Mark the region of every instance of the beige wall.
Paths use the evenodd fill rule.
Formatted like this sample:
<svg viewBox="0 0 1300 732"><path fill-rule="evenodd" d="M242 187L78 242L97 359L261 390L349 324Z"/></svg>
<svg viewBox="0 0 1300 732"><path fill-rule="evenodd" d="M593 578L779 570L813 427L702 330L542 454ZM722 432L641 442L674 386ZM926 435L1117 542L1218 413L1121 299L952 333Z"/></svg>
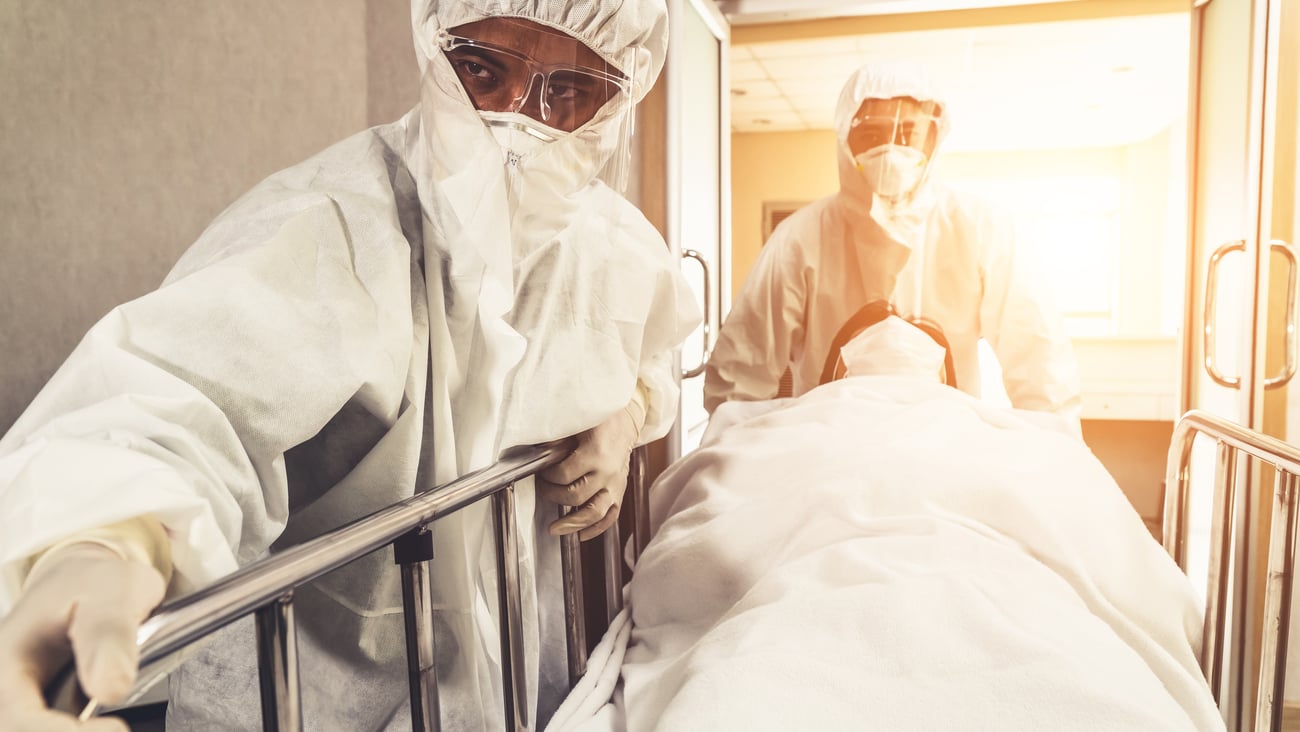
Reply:
<svg viewBox="0 0 1300 732"><path fill-rule="evenodd" d="M117 304L150 291L214 215L263 177L375 122L394 118L415 101L415 71L406 0L276 0L200 0L85 2L81 0L9 0L0 5L0 98L5 99L0 121L0 321L0 432L8 427L92 323Z"/></svg>
<svg viewBox="0 0 1300 732"><path fill-rule="evenodd" d="M1281 11L1276 110L1275 163L1273 186L1271 237L1289 242L1293 251L1300 251L1300 238L1296 234L1295 222L1300 203L1297 176L1300 172L1300 158L1297 148L1300 143L1300 4L1283 4ZM1286 333L1286 316L1287 264L1283 257L1274 254L1270 262L1269 311L1265 372L1269 378L1284 370L1287 344ZM1287 385L1265 393L1263 427L1267 433L1295 442L1300 431L1300 394L1294 379Z"/></svg>
<svg viewBox="0 0 1300 732"><path fill-rule="evenodd" d="M817 130L804 132L746 133L733 134L731 141L732 251L731 291L734 300L762 246L762 219L764 202L807 202L835 192L839 189L835 157L835 137L832 131Z"/></svg>

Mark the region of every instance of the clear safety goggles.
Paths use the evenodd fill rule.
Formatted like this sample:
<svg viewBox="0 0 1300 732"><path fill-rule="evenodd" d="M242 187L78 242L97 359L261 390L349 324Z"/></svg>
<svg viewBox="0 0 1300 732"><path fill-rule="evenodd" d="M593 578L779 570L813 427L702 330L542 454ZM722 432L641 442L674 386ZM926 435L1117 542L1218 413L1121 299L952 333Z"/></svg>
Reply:
<svg viewBox="0 0 1300 732"><path fill-rule="evenodd" d="M602 68L561 61L544 62L512 49L465 35L445 31L439 34L439 46L451 64L463 88L476 108L481 111L521 113L560 131L570 132L586 124L610 101L627 91L628 81L621 71L607 64Z"/></svg>
<svg viewBox="0 0 1300 732"><path fill-rule="evenodd" d="M930 155L938 136L940 105L934 102L919 102L910 98L866 99L850 123L847 141L849 148L855 156L874 148L890 144L915 148Z"/></svg>

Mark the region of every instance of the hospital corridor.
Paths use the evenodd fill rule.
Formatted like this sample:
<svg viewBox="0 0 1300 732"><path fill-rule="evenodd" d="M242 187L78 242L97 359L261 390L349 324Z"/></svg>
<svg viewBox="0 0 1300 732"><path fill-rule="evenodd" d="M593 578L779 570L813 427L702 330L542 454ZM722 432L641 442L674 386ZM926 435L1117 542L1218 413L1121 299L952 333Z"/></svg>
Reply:
<svg viewBox="0 0 1300 732"><path fill-rule="evenodd" d="M1300 0L172 0L0 0L0 508L0 732L452 731L929 730L1300 732L1300 241Z"/></svg>

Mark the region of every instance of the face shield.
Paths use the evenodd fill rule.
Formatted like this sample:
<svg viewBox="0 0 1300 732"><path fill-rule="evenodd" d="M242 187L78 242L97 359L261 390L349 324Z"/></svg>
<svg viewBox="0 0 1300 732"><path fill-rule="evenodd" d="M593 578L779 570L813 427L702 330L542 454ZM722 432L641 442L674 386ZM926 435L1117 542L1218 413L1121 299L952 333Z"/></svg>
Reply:
<svg viewBox="0 0 1300 732"><path fill-rule="evenodd" d="M850 123L846 142L855 165L873 193L888 199L905 197L915 191L924 179L939 137L941 108L935 101L921 102L909 97L884 99L865 99Z"/></svg>

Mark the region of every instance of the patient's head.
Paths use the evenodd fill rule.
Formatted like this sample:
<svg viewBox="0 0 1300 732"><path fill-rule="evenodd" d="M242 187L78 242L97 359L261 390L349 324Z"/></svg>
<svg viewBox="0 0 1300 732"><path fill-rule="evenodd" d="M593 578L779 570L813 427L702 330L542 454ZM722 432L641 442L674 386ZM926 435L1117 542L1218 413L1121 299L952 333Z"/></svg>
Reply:
<svg viewBox="0 0 1300 732"><path fill-rule="evenodd" d="M946 383L945 347L919 327L895 315L891 315L866 328L840 348L840 364L836 377L874 375L905 375L931 379L940 383Z"/></svg>

